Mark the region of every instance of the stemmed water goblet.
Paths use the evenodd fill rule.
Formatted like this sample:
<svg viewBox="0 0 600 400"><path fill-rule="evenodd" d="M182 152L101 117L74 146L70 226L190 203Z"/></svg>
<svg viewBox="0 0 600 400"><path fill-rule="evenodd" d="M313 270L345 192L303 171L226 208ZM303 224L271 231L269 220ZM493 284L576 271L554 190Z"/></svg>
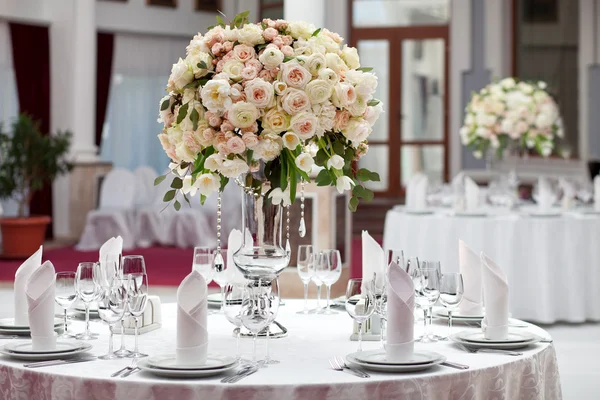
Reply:
<svg viewBox="0 0 600 400"><path fill-rule="evenodd" d="M401 250L388 249L387 252L387 266L388 266L393 262L395 263L402 268L405 268L405 260L403 251Z"/></svg>
<svg viewBox="0 0 600 400"><path fill-rule="evenodd" d="M340 251L333 249L322 250L315 259L315 273L323 284L325 284L327 292L327 302L326 307L321 313L329 315L333 314L337 314L337 312L330 309L330 294L332 285L339 280L342 270L342 263Z"/></svg>
<svg viewBox="0 0 600 400"><path fill-rule="evenodd" d="M90 303L97 299L97 297L100 292L100 287L99 283L100 277L99 263L89 262L85 262L79 264L76 274L75 281L75 285L77 294L84 304L85 310L85 332L76 335L76 338L82 340L90 340L95 339L99 336L90 332L89 327L89 313Z"/></svg>
<svg viewBox="0 0 600 400"><path fill-rule="evenodd" d="M438 340L449 340L452 333L452 311L458 306L462 300L464 292L464 287L462 275L459 273L443 273L441 278L440 287L440 294L439 301L447 308L448 314L448 336Z"/></svg>
<svg viewBox="0 0 600 400"><path fill-rule="evenodd" d="M322 308L320 304L321 296L321 288L323 283L320 277L316 272L316 267L317 261L320 255L320 253L313 252L312 257L312 262L309 263L309 271L310 279L314 282L317 287L317 301L316 308L309 311L311 313L322 313Z"/></svg>
<svg viewBox="0 0 600 400"><path fill-rule="evenodd" d="M221 305L219 313L223 313L224 304L225 296L225 287L227 283L230 272L228 270L231 266L228 265L227 260L228 260L226 248L221 248L221 254L223 263L218 265L214 264L213 267L213 281L219 285L221 292ZM215 258L218 252L215 249L214 256Z"/></svg>
<svg viewBox="0 0 600 400"><path fill-rule="evenodd" d="M418 267L411 269L410 275L414 284L415 292L415 301L423 308L425 320L425 331L422 337L417 340L422 343L429 343L436 342L439 338L431 334L432 318L432 308L439 298L440 294L440 281L441 275L440 266L440 262L434 261L422 261Z"/></svg>
<svg viewBox="0 0 600 400"><path fill-rule="evenodd" d="M58 338L73 338L74 336L68 333L67 318L67 310L73 304L77 297L75 282L76 272L56 272L55 289L55 302L64 310L63 319L63 333Z"/></svg>
<svg viewBox="0 0 600 400"><path fill-rule="evenodd" d="M127 289L130 284L130 280L116 277L111 280L110 287L104 289L98 303L98 313L101 320L107 323L110 332L108 354L98 357L100 360L110 360L120 357L113 352L113 345L114 325L123 319L127 308Z"/></svg>
<svg viewBox="0 0 600 400"><path fill-rule="evenodd" d="M374 313L380 317L380 341L383 349L385 347L385 324L387 317L387 277L385 277L378 282L378 278L377 273L374 273L373 278L373 292L375 300L375 309Z"/></svg>
<svg viewBox="0 0 600 400"><path fill-rule="evenodd" d="M121 262L116 276L123 279L128 279L129 274L146 274L145 261L142 255L129 255L121 258ZM125 339L124 326L125 318L130 315L129 308L125 307L124 315L120 322L121 328L121 344L119 349L113 353L119 357L128 357L133 353L125 348Z"/></svg>
<svg viewBox="0 0 600 400"><path fill-rule="evenodd" d="M193 262L192 269L197 271L201 274L208 285L213 279L214 273L213 263L215 255L215 253L212 248L208 247L195 247L194 249Z"/></svg>
<svg viewBox="0 0 600 400"><path fill-rule="evenodd" d="M252 362L258 366L256 354L256 343L259 332L269 325L270 313L268 306L267 292L265 288L260 286L260 281L250 281L244 290L240 318L242 323L253 335L253 357Z"/></svg>
<svg viewBox="0 0 600 400"><path fill-rule="evenodd" d="M308 292L309 284L311 280L311 275L314 269L310 267L313 262L313 245L301 245L298 247L297 260L297 272L303 284L304 288L304 306L303 310L298 312L302 314L309 314L308 305Z"/></svg>
<svg viewBox="0 0 600 400"><path fill-rule="evenodd" d="M271 359L270 354L270 326L276 319L281 298L280 294L279 283L278 279L274 279L267 288L267 296L266 298L268 309L269 322L266 328L266 356L264 362L264 366L271 364L278 364L279 360Z"/></svg>
<svg viewBox="0 0 600 400"><path fill-rule="evenodd" d="M223 309L224 314L227 320L237 328L235 329L236 335L236 357L238 361L241 361L240 343L241 329L242 325L241 314L245 285L235 284L227 284L225 287Z"/></svg>
<svg viewBox="0 0 600 400"><path fill-rule="evenodd" d="M127 274L130 283L127 286L127 303L129 312L134 319L135 326L135 330L134 334L135 338L135 347L133 352L127 357L137 359L148 355L139 351L138 341L139 333L139 319L144 313L148 298L148 279L146 273L135 273L133 274Z"/></svg>
<svg viewBox="0 0 600 400"><path fill-rule="evenodd" d="M362 324L371 317L375 309L375 299L372 286L373 286L372 281L360 279L350 279L347 284L345 308L349 315L357 322L358 328L358 352L362 351Z"/></svg>

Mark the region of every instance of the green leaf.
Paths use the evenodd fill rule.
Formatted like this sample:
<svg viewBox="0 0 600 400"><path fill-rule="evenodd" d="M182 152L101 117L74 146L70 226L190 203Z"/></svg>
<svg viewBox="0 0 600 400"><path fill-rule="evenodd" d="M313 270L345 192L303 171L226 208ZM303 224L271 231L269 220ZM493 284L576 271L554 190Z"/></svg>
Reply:
<svg viewBox="0 0 600 400"><path fill-rule="evenodd" d="M178 124L182 122L185 117L186 117L189 105L189 103L187 103L180 107L177 118L177 121L176 121Z"/></svg>
<svg viewBox="0 0 600 400"><path fill-rule="evenodd" d="M350 211L355 212L356 212L359 202L358 198L356 197L352 197L349 202L348 207Z"/></svg>
<svg viewBox="0 0 600 400"><path fill-rule="evenodd" d="M297 171L304 180L306 182L310 182L310 178L308 174L305 172L301 170L297 170Z"/></svg>
<svg viewBox="0 0 600 400"><path fill-rule="evenodd" d="M322 169L317 176L316 180L317 186L328 186L332 184L333 182L330 174L328 170L326 169Z"/></svg>
<svg viewBox="0 0 600 400"><path fill-rule="evenodd" d="M365 188L361 185L355 185L352 190L353 195L359 198L361 198L365 196Z"/></svg>
<svg viewBox="0 0 600 400"><path fill-rule="evenodd" d="M197 66L198 66L198 68L204 69L208 69L208 67L206 63L204 62L206 61L200 61Z"/></svg>
<svg viewBox="0 0 600 400"><path fill-rule="evenodd" d="M364 198L365 201L370 202L373 200L374 196L374 192L368 189L365 189L363 198Z"/></svg>
<svg viewBox="0 0 600 400"><path fill-rule="evenodd" d="M311 36L314 37L318 35L322 29L320 28L319 28L313 32Z"/></svg>
<svg viewBox="0 0 600 400"><path fill-rule="evenodd" d="M380 102L381 101L376 99L372 99L368 101L367 105L370 106L375 106L379 104Z"/></svg>
<svg viewBox="0 0 600 400"><path fill-rule="evenodd" d="M163 198L164 203L165 202L168 202L172 200L175 196L176 194L176 190L174 189L166 192Z"/></svg>
<svg viewBox="0 0 600 400"><path fill-rule="evenodd" d="M194 108L191 113L190 116L190 120L192 121L193 125L193 129L194 131L197 130L198 126L199 119L199 115L198 111Z"/></svg>
<svg viewBox="0 0 600 400"><path fill-rule="evenodd" d="M191 204L186 194L183 195L184 199L190 208L191 206Z"/></svg>
<svg viewBox="0 0 600 400"><path fill-rule="evenodd" d="M297 183L298 178L297 177L297 168L294 161L292 157L287 157L287 159L289 163L289 169L288 167L290 178L290 199L292 203L293 203L296 197Z"/></svg>
<svg viewBox="0 0 600 400"><path fill-rule="evenodd" d="M326 163L329 158L327 154L324 149L319 149L315 158L315 161L317 165L321 166L325 166Z"/></svg>
<svg viewBox="0 0 600 400"><path fill-rule="evenodd" d="M183 185L183 182L181 178L177 177L175 177L172 182L170 186L171 188L176 189L181 189Z"/></svg>
<svg viewBox="0 0 600 400"><path fill-rule="evenodd" d="M343 157L345 153L345 149L343 144L339 141L334 141L332 147L333 145L333 149L334 153Z"/></svg>
<svg viewBox="0 0 600 400"><path fill-rule="evenodd" d="M162 102L160 110L163 111L167 109L169 107L170 103L170 99L171 98L167 99Z"/></svg>
<svg viewBox="0 0 600 400"><path fill-rule="evenodd" d="M257 50L257 52L267 47L268 44L266 43L261 43L263 44L259 44L255 46Z"/></svg>
<svg viewBox="0 0 600 400"><path fill-rule="evenodd" d="M362 67L355 70L358 70L356 71L369 72L373 70L373 68L371 67Z"/></svg>
<svg viewBox="0 0 600 400"><path fill-rule="evenodd" d="M217 15L216 18L217 21L219 25L222 25L220 26L225 27L225 22L221 17Z"/></svg>
<svg viewBox="0 0 600 400"><path fill-rule="evenodd" d="M158 176L154 181L154 186L156 186L163 182L166 179L167 175L160 175L162 176Z"/></svg>
<svg viewBox="0 0 600 400"><path fill-rule="evenodd" d="M179 211L181 209L181 205L179 201L177 200L176 200L173 205L176 211Z"/></svg>
<svg viewBox="0 0 600 400"><path fill-rule="evenodd" d="M202 195L200 197L200 201L201 205L204 205L206 201L207 197L208 196Z"/></svg>
<svg viewBox="0 0 600 400"><path fill-rule="evenodd" d="M374 182L378 182L380 181L380 177L378 173L374 172L370 172L369 177L370 180Z"/></svg>
<svg viewBox="0 0 600 400"><path fill-rule="evenodd" d="M355 155L355 151L350 147L346 149L344 154L343 157L346 163L348 163L352 161L354 159Z"/></svg>
<svg viewBox="0 0 600 400"><path fill-rule="evenodd" d="M195 89L199 87L201 83L201 80L195 80L191 82L184 86L184 89Z"/></svg>
<svg viewBox="0 0 600 400"><path fill-rule="evenodd" d="M287 178L288 176L286 157L286 153L282 152L280 156L281 170L280 176L280 180L279 184L282 191L283 191L287 188L288 180Z"/></svg>
<svg viewBox="0 0 600 400"><path fill-rule="evenodd" d="M360 181L365 182L370 180L370 176L371 172L365 168L361 168L356 174L356 176Z"/></svg>
<svg viewBox="0 0 600 400"><path fill-rule="evenodd" d="M292 60L298 58L294 56L287 56L285 57L284 57L283 61L284 63Z"/></svg>
<svg viewBox="0 0 600 400"><path fill-rule="evenodd" d="M224 176L221 176L220 189L218 189L222 192L223 192L226 186L229 182L229 178Z"/></svg>

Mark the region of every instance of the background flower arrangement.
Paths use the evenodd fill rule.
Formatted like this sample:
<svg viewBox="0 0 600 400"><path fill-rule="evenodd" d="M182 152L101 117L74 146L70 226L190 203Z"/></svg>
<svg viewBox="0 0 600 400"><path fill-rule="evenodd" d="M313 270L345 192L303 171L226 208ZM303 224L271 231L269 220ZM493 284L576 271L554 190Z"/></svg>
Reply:
<svg viewBox="0 0 600 400"><path fill-rule="evenodd" d="M543 82L534 83L518 81L513 78L506 78L498 82L489 84L478 93L473 93L470 103L466 106L466 113L463 126L460 130L462 143L472 149L476 158L481 158L487 151L493 150L498 158L502 158L504 150L511 145L524 149L534 149L541 155L545 157L550 155L554 149L556 137L563 137L562 122L557 104L545 90L547 85Z"/></svg>
<svg viewBox="0 0 600 400"><path fill-rule="evenodd" d="M310 181L309 175L314 165L323 168L315 179L319 186L335 185L338 191L353 190L349 208L354 211L360 199L371 200L374 193L364 187L363 182L380 180L378 174L365 169L355 170L354 163L368 151L367 139L382 110L381 102L373 98L378 78L367 68L361 68L357 49L341 44L343 39L337 34L307 23L265 19L259 24L248 23L248 12L243 12L228 25L218 16L218 25L211 27L205 35L197 34L187 48L187 56L173 65L167 88L169 94L161 100L159 122L164 123L164 129L158 136L165 151L171 159L170 170L175 176L164 199L178 210L182 204L175 198L179 191L189 204L187 193L200 192L202 202L212 193L224 187L230 179L263 168L270 186L248 174L243 184L266 194L272 203L287 205L295 200L297 183L301 180ZM155 185L166 179L164 175L156 179Z"/></svg>

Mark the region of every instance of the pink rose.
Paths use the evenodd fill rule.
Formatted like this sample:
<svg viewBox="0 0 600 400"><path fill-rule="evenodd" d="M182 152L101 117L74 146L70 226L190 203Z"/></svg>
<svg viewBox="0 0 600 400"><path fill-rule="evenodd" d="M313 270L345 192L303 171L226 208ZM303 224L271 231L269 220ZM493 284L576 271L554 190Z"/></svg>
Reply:
<svg viewBox="0 0 600 400"><path fill-rule="evenodd" d="M281 80L286 83L289 87L298 88L302 88L310 81L312 76L310 72L296 61L289 61L291 62L284 63L281 68L282 75Z"/></svg>
<svg viewBox="0 0 600 400"><path fill-rule="evenodd" d="M223 121L220 127L221 131L221 132L225 132L232 131L235 129L234 125L228 120L224 120L226 121Z"/></svg>
<svg viewBox="0 0 600 400"><path fill-rule="evenodd" d="M183 134L183 141L186 147L191 151L195 153L196 153L200 152L201 148L200 144L197 141L195 137L193 132L189 131Z"/></svg>
<svg viewBox="0 0 600 400"><path fill-rule="evenodd" d="M304 91L291 88L286 89L281 97L281 104L283 109L290 115L294 115L302 111L309 110L311 107L310 101L308 95Z"/></svg>
<svg viewBox="0 0 600 400"><path fill-rule="evenodd" d="M251 127L241 129L241 131L243 134L250 133L254 133L258 132L258 125L256 121L250 126Z"/></svg>
<svg viewBox="0 0 600 400"><path fill-rule="evenodd" d="M292 56L294 55L294 51L292 47L288 45L286 45L282 47L281 50L285 57L286 56Z"/></svg>
<svg viewBox="0 0 600 400"><path fill-rule="evenodd" d="M287 21L282 19L279 19L275 21L275 28L278 30L285 30L287 29L289 25Z"/></svg>
<svg viewBox="0 0 600 400"><path fill-rule="evenodd" d="M255 59L250 59L252 60L248 60L245 64L246 67L250 67L254 68L259 72L263 67L263 65L259 60Z"/></svg>
<svg viewBox="0 0 600 400"><path fill-rule="evenodd" d="M208 119L208 124L213 127L219 127L222 121L222 119L221 118L217 116L214 116Z"/></svg>
<svg viewBox="0 0 600 400"><path fill-rule="evenodd" d="M264 69L259 72L258 77L268 82L272 82L274 79L269 71Z"/></svg>
<svg viewBox="0 0 600 400"><path fill-rule="evenodd" d="M340 131L346 128L349 122L350 118L350 113L346 110L341 111L337 110L334 119L334 126L333 126L335 130Z"/></svg>
<svg viewBox="0 0 600 400"><path fill-rule="evenodd" d="M343 38L338 34L334 32L332 32L327 29L323 29L321 32L330 38L335 42L339 44L343 42Z"/></svg>
<svg viewBox="0 0 600 400"><path fill-rule="evenodd" d="M216 131L215 130L211 128L206 128L202 133L202 135L205 141L210 142L212 142L214 139L216 135Z"/></svg>
<svg viewBox="0 0 600 400"><path fill-rule="evenodd" d="M309 139L315 134L317 127L318 123L318 119L313 113L309 112L300 112L292 117L290 124L291 129L299 138L303 140Z"/></svg>
<svg viewBox="0 0 600 400"><path fill-rule="evenodd" d="M227 61L233 60L235 58L234 53L233 51L229 51L223 56L222 60L226 62Z"/></svg>
<svg viewBox="0 0 600 400"><path fill-rule="evenodd" d="M220 43L216 43L212 46L211 51L213 54L213 55L217 56L222 52L224 48L222 44Z"/></svg>
<svg viewBox="0 0 600 400"><path fill-rule="evenodd" d="M259 71L253 67L246 67L242 69L241 74L242 78L247 81L248 81L252 80L258 76Z"/></svg>
<svg viewBox="0 0 600 400"><path fill-rule="evenodd" d="M230 52L233 48L233 42L229 41L228 41L223 44L224 46L224 51L226 52Z"/></svg>
<svg viewBox="0 0 600 400"><path fill-rule="evenodd" d="M222 72L225 64L225 60L221 59L223 60L218 61L216 67L216 72L218 73Z"/></svg>
<svg viewBox="0 0 600 400"><path fill-rule="evenodd" d="M282 38L283 37L278 36L273 39L272 44L274 44L279 48L283 47L284 46L284 42Z"/></svg>
<svg viewBox="0 0 600 400"><path fill-rule="evenodd" d="M158 135L159 140L163 148L163 150L167 151L171 146L171 144L169 140L168 135L164 133L162 133Z"/></svg>
<svg viewBox="0 0 600 400"><path fill-rule="evenodd" d="M291 46L291 45L293 42L293 38L289 35L283 35L281 37L285 46Z"/></svg>
<svg viewBox="0 0 600 400"><path fill-rule="evenodd" d="M276 29L272 27L267 27L263 32L263 36L267 41L271 41L276 37L280 34L279 33Z"/></svg>
<svg viewBox="0 0 600 400"><path fill-rule="evenodd" d="M248 148L252 148L258 144L259 141L258 136L252 133L244 133L242 137L242 139Z"/></svg>
<svg viewBox="0 0 600 400"><path fill-rule="evenodd" d="M254 58L256 54L254 48L250 46L242 44L239 44L233 48L233 52L234 58L240 61L245 62L249 60Z"/></svg>
<svg viewBox="0 0 600 400"><path fill-rule="evenodd" d="M267 81L260 78L247 82L244 92L249 102L252 103L259 108L265 108L272 102L274 95L274 90L272 85Z"/></svg>
<svg viewBox="0 0 600 400"><path fill-rule="evenodd" d="M166 150L166 154L176 163L179 163L180 161L176 154L176 148L175 146L171 146Z"/></svg>
<svg viewBox="0 0 600 400"><path fill-rule="evenodd" d="M246 146L244 141L238 136L234 136L229 139L227 143L227 147L229 148L230 153L236 154L240 154L244 152L246 150Z"/></svg>
<svg viewBox="0 0 600 400"><path fill-rule="evenodd" d="M356 149L355 154L354 160L357 161L361 158L368 153L369 146L366 143L362 142L364 143L360 143Z"/></svg>
<svg viewBox="0 0 600 400"><path fill-rule="evenodd" d="M273 19L266 18L262 20L262 24L263 23L269 27L275 27L276 25L275 21L271 20Z"/></svg>

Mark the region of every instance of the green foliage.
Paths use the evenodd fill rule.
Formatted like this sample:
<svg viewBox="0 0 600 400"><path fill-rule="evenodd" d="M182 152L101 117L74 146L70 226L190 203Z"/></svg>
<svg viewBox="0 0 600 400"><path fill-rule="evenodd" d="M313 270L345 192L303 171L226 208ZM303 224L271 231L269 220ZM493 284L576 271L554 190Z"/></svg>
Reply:
<svg viewBox="0 0 600 400"><path fill-rule="evenodd" d="M362 68L358 68L357 71L368 72L372 71L374 69L371 67L360 67Z"/></svg>
<svg viewBox="0 0 600 400"><path fill-rule="evenodd" d="M27 114L21 114L12 125L12 133L0 132L0 198L15 198L19 203L19 216L25 216L25 210L30 203L34 193L42 188L45 184L50 183L57 177L68 172L72 169L72 164L67 161L67 155L69 151L72 135L69 131L59 132L53 135L42 135L39 129L39 122L33 121Z"/></svg>

